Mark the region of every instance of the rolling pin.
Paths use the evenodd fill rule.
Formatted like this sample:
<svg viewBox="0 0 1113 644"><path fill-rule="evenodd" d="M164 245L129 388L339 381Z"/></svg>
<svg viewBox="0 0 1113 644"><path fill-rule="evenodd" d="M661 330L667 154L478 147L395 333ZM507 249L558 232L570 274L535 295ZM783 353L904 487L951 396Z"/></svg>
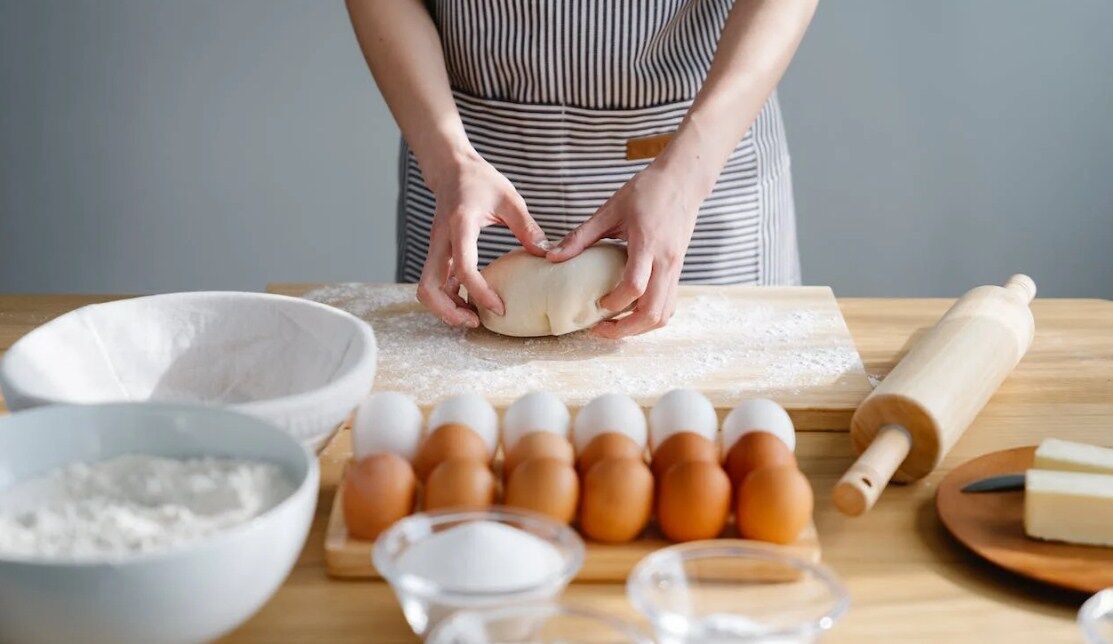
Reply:
<svg viewBox="0 0 1113 644"><path fill-rule="evenodd" d="M859 457L835 486L833 493L834 503L843 514L857 517L871 508L891 479L900 482L916 481L933 471L1030 347L1034 332L1034 321L1029 305L1036 293L1036 284L1027 275L1013 275L1003 287L991 285L977 287L964 294L922 338L915 342L907 354L857 409L851 421L850 435Z"/></svg>

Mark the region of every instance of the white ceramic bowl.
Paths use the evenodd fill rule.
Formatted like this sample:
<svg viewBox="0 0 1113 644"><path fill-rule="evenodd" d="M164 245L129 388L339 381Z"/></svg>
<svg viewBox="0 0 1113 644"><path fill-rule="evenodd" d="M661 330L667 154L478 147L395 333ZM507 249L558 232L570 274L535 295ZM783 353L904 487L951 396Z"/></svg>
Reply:
<svg viewBox="0 0 1113 644"><path fill-rule="evenodd" d="M11 347L0 362L0 386L9 409L15 411L52 403L91 403L141 401L206 404L226 407L270 421L318 450L371 389L375 375L376 342L369 324L339 309L306 300L271 294L228 292L195 292L157 295L83 307L59 317L30 332Z"/></svg>
<svg viewBox="0 0 1113 644"><path fill-rule="evenodd" d="M256 612L284 581L302 549L313 516L320 477L315 457L301 444L277 428L258 419L220 409L176 405L126 404L47 407L0 418L0 493L14 483L74 461L95 461L125 454L145 454L172 457L218 456L262 460L280 465L295 485L293 492L273 508L250 521L174 549L115 558L110 561L75 562L0 555L0 641L37 642L180 642L210 640L232 629Z"/></svg>

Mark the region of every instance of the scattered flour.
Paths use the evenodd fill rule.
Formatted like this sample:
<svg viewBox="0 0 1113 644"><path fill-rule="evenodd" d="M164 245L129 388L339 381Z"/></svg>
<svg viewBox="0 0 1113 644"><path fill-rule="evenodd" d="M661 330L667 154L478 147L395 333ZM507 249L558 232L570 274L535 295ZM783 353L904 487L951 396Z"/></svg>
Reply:
<svg viewBox="0 0 1113 644"><path fill-rule="evenodd" d="M435 533L404 550L396 561L399 571L433 582L442 588L457 592L501 592L534 587L553 579L563 566L563 558L555 546L528 532L505 524L489 521L473 521Z"/></svg>
<svg viewBox="0 0 1113 644"><path fill-rule="evenodd" d="M267 463L217 458L175 459L141 455L126 455L94 463L74 463L13 486L0 495L0 555L48 557L71 560L97 560L168 549L245 522L270 509L293 491L292 485L279 466Z"/></svg>
<svg viewBox="0 0 1113 644"><path fill-rule="evenodd" d="M601 391L618 389L636 399L651 400L676 387L691 387L733 398L748 396L791 396L815 387L827 387L849 373L863 374L862 362L853 344L815 343L824 333L845 334L845 324L836 308L821 312L706 294L684 299L667 327L618 342L600 339L583 332L552 338L515 339L511 350L504 339L482 329L468 331L450 328L416 306L414 285L378 286L352 283L326 287L309 292L303 297L342 308L372 323L380 350L376 389L404 391L427 405L459 391L498 392L511 400L534 390L556 390L569 405L580 406Z"/></svg>

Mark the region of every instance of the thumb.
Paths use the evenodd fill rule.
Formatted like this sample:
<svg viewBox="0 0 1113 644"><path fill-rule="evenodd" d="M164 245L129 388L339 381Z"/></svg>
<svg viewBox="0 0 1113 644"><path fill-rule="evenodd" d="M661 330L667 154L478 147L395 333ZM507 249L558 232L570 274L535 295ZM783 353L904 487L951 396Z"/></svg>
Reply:
<svg viewBox="0 0 1113 644"><path fill-rule="evenodd" d="M555 249L548 252L547 259L554 262L563 262L575 257L604 237L609 232L610 226L607 222L606 215L608 210L602 209L565 236Z"/></svg>
<svg viewBox="0 0 1113 644"><path fill-rule="evenodd" d="M511 231L525 249L530 253L537 256L544 256L553 247L546 237L544 232L531 216L523 199L519 196L515 199L509 200L500 214L503 222Z"/></svg>

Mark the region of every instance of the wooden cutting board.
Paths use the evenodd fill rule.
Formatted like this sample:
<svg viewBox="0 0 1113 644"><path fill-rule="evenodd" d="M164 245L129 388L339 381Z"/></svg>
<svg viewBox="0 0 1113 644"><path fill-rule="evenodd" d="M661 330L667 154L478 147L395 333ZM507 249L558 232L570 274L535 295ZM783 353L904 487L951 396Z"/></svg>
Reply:
<svg viewBox="0 0 1113 644"><path fill-rule="evenodd" d="M584 563L575 580L581 582L623 582L637 563L645 556L670 544L651 526L643 537L626 544L602 544L588 542ZM342 510L342 490L338 489L330 510L324 544L326 569L329 575L340 578L380 578L372 563L371 551L374 542L349 538ZM822 556L815 525L807 527L796 543L783 547L785 552L811 562L818 562ZM351 455L349 428L344 427L322 454L321 458L333 462L347 462ZM722 536L734 539L733 526Z"/></svg>
<svg viewBox="0 0 1113 644"><path fill-rule="evenodd" d="M417 303L414 285L380 284L344 284L338 285L272 284L269 292L305 297L337 306L372 323L380 349L375 389L402 391L414 397L426 413L443 397L467 389L481 392L500 412L518 397L532 390L545 389L560 395L573 411L597 395L611 391L625 392L647 409L666 391L680 387L696 388L707 395L722 417L744 397L769 397L786 407L798 429L845 430L856 407L872 388L832 292L829 287L680 286L676 315L664 329L616 342L578 333L556 338L508 338L481 329L465 331L448 328Z"/></svg>
<svg viewBox="0 0 1113 644"><path fill-rule="evenodd" d="M1113 548L1052 542L1030 538L1025 534L1023 523L1024 491L970 494L961 492L962 488L971 482L992 476L1022 472L1031 467L1036 446L1028 446L990 453L967 462L953 470L940 483L936 497L936 507L942 523L956 539L981 557L1014 573L1057 586L1087 593L1093 593L1113 585Z"/></svg>

